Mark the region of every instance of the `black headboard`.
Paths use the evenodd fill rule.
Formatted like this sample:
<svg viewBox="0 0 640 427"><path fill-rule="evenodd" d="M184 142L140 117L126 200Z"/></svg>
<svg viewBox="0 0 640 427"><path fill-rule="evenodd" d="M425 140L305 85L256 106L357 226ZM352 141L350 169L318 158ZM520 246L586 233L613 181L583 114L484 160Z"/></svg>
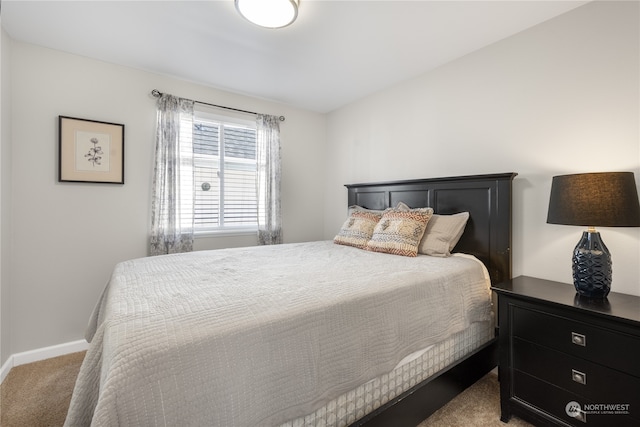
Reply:
<svg viewBox="0 0 640 427"><path fill-rule="evenodd" d="M400 201L413 208L424 207L432 207L435 213L448 214L469 211L470 217L463 235L454 250L474 255L485 264L491 277L492 283L496 284L512 277L511 272L512 257L511 252L512 231L511 226L511 207L512 181L517 173L496 174L467 176L346 185L348 192L348 206L357 205L370 209L383 209L396 206Z"/></svg>

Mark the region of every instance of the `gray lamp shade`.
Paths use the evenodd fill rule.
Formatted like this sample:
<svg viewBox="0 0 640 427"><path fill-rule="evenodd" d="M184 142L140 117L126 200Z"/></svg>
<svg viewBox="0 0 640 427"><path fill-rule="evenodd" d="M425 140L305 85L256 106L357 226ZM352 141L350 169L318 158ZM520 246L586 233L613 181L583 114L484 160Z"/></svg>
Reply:
<svg viewBox="0 0 640 427"><path fill-rule="evenodd" d="M604 173L591 173L555 176L552 181L547 223L556 224L589 226L618 227L640 227L640 204L633 172L606 172Z"/></svg>

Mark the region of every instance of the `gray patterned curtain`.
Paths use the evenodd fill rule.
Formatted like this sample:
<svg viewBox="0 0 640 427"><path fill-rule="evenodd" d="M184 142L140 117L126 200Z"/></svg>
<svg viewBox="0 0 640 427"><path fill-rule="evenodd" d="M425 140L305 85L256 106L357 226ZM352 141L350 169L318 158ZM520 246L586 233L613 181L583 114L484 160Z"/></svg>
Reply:
<svg viewBox="0 0 640 427"><path fill-rule="evenodd" d="M150 255L157 255L193 251L193 157L192 140L193 118L193 101L164 94L157 100L157 132L155 152L155 164L152 191L151 231L150 242Z"/></svg>
<svg viewBox="0 0 640 427"><path fill-rule="evenodd" d="M265 115L257 115L257 185L258 207L258 236L259 244L264 245L282 243L281 205L280 199L281 166L279 118L275 116Z"/></svg>

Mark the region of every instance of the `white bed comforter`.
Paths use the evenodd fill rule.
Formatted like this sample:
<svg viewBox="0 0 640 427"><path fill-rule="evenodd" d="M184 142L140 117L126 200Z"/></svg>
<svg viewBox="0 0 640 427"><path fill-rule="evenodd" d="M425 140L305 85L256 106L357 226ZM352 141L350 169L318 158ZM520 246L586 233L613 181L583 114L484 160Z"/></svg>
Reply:
<svg viewBox="0 0 640 427"><path fill-rule="evenodd" d="M327 242L309 243L197 252L137 259L118 264L93 314L87 333L90 344L74 393L65 426L270 426L312 412L330 399L392 369L406 354L441 340L475 322L490 319L490 294L488 277L481 263L472 257L437 258L426 256L411 258L370 252Z"/></svg>

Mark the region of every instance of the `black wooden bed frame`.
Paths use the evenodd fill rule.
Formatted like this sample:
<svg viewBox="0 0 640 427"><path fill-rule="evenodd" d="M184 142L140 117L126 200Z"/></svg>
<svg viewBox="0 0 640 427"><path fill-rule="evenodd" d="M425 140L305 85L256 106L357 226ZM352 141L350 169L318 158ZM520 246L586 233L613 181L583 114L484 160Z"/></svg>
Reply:
<svg viewBox="0 0 640 427"><path fill-rule="evenodd" d="M370 209L383 209L396 206L401 201L411 207L432 207L435 213L448 214L468 211L470 215L464 233L454 251L473 254L487 266L493 285L511 277L511 242L512 238L511 211L512 181L516 173L495 174L346 185L348 192L348 206L357 205ZM497 365L497 338L496 337L469 356L424 381L353 424L351 426L401 426L414 427L458 394L477 381Z"/></svg>

